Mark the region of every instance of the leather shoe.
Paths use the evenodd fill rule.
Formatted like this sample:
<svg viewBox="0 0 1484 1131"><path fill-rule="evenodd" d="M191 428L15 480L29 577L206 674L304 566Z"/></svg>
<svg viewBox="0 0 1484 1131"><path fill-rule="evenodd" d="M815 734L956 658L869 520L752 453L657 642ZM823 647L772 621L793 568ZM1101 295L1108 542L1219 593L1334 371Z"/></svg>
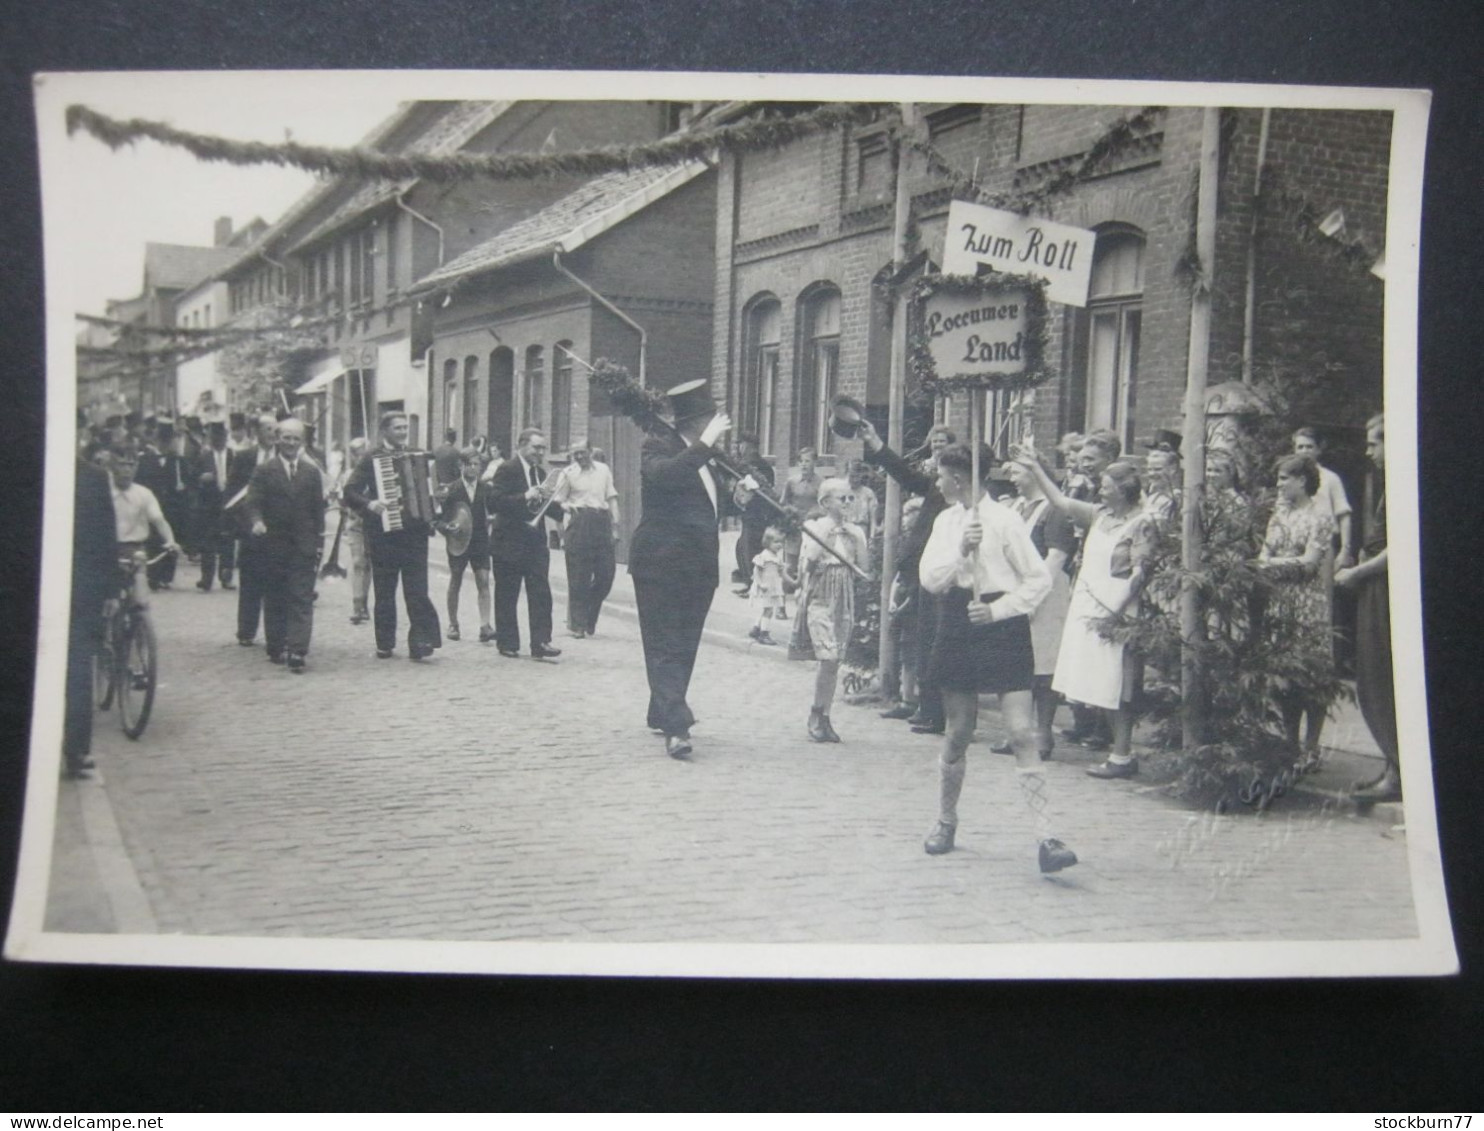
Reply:
<svg viewBox="0 0 1484 1131"><path fill-rule="evenodd" d="M1402 794L1400 782L1394 773L1387 773L1378 781L1366 788L1356 790L1352 795L1352 800L1365 805L1380 803L1402 801Z"/></svg>
<svg viewBox="0 0 1484 1131"><path fill-rule="evenodd" d="M879 717L885 719L904 720L913 716L917 712L916 704L899 703L898 705L888 710L879 713Z"/></svg>
<svg viewBox="0 0 1484 1131"><path fill-rule="evenodd" d="M280 652L268 652L268 658L270 662L276 665L281 665L285 663L285 656Z"/></svg>
<svg viewBox="0 0 1484 1131"><path fill-rule="evenodd" d="M1008 739L991 745L990 750L992 753L1004 755L1013 754L1014 750L1013 743Z"/></svg>
<svg viewBox="0 0 1484 1131"><path fill-rule="evenodd" d="M239 646L247 647L251 647L255 646L255 641L253 638L240 636L236 638Z"/></svg>
<svg viewBox="0 0 1484 1131"><path fill-rule="evenodd" d="M930 855L941 855L953 851L956 826L939 820L932 831L924 842L924 851Z"/></svg>
<svg viewBox="0 0 1484 1131"><path fill-rule="evenodd" d="M934 722L925 722L921 724L915 724L910 727L911 733L934 735L943 735L946 731L946 723L941 720Z"/></svg>
<svg viewBox="0 0 1484 1131"><path fill-rule="evenodd" d="M451 623L448 628L446 634L447 639L457 642L461 639L459 626L455 623Z"/></svg>
<svg viewBox="0 0 1484 1131"><path fill-rule="evenodd" d="M508 658L520 658L520 652L516 649L501 646L497 649L501 655Z"/></svg>
<svg viewBox="0 0 1484 1131"><path fill-rule="evenodd" d="M1048 837L1039 844L1039 868L1042 873L1053 873L1079 863L1076 854L1059 840Z"/></svg>
<svg viewBox="0 0 1484 1131"><path fill-rule="evenodd" d="M495 639L495 633L493 629L487 626L482 626L479 635L479 640L481 644L489 643Z"/></svg>
<svg viewBox="0 0 1484 1131"><path fill-rule="evenodd" d="M413 661L420 661L432 655L434 651L433 646L426 644L418 644L409 647L409 659Z"/></svg>
<svg viewBox="0 0 1484 1131"><path fill-rule="evenodd" d="M210 591L212 587L210 583L203 580L196 583L196 588L201 591L204 592Z"/></svg>
<svg viewBox="0 0 1484 1131"><path fill-rule="evenodd" d="M286 661L288 670L296 674L301 674L305 671L306 663L304 655L295 653L289 653Z"/></svg>
<svg viewBox="0 0 1484 1131"><path fill-rule="evenodd" d="M812 708L807 723L807 735L810 740L817 743L826 743L831 741L827 724L825 717L818 708Z"/></svg>
<svg viewBox="0 0 1484 1131"><path fill-rule="evenodd" d="M1109 760L1089 768L1085 771L1088 776L1101 779L1123 779L1135 777L1138 772L1138 763L1136 758L1124 763L1120 763Z"/></svg>
<svg viewBox="0 0 1484 1131"><path fill-rule="evenodd" d="M688 735L668 735L666 739L666 754L674 760L689 760L693 749Z"/></svg>
<svg viewBox="0 0 1484 1131"><path fill-rule="evenodd" d="M393 655L393 650L377 650L376 655L378 659L390 659Z"/></svg>
<svg viewBox="0 0 1484 1131"><path fill-rule="evenodd" d="M541 659L554 658L558 657L562 654L560 649L553 647L549 644L537 643L532 645L531 649L531 653L534 658Z"/></svg>

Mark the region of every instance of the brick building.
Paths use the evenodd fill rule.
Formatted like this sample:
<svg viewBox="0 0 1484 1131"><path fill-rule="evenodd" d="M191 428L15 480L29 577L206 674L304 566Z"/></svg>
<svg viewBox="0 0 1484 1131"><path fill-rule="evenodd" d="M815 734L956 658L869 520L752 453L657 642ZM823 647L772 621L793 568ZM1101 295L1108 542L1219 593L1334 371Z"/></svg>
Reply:
<svg viewBox="0 0 1484 1131"><path fill-rule="evenodd" d="M715 174L704 162L673 167L610 173L592 179L424 277L413 290L432 310L430 434L440 436L451 428L463 443L481 434L508 456L522 427L539 426L547 431L553 458L561 462L573 446L587 439L606 450L620 494L623 518L621 557L637 519L639 432L591 392L584 365L604 357L658 388L709 373L714 276Z"/></svg>
<svg viewBox="0 0 1484 1131"><path fill-rule="evenodd" d="M717 225L717 313L712 362L741 428L759 434L765 452L786 464L806 445L845 457L859 449L828 434L825 410L837 391L857 396L884 422L890 369L892 305L883 286L891 269L895 163L885 124L868 124L800 140L777 150L724 157L719 167ZM1222 114L1209 382L1239 381L1250 373L1294 386L1294 409L1344 442L1356 442L1359 424L1381 401L1382 285L1377 277L1333 254L1337 242L1315 230L1314 218L1343 216L1344 238L1383 248L1391 115L1377 112L1243 109ZM1047 447L1063 431L1111 427L1134 452L1156 427L1180 428L1189 351L1195 209L1203 111L1171 107L1067 192L1053 196L1044 217L1097 232L1090 299L1084 308L1051 303L1049 365L1055 378L1034 393L1033 419L1038 441ZM1137 108L956 104L923 106L922 136L947 163L989 194L1034 189L1080 160L1109 126ZM924 253L931 268L942 262L950 183L915 158L907 163L912 209L912 254ZM935 415L963 426L967 402L934 405L908 387L907 443L918 441ZM987 435L1005 426L1008 403L989 403ZM1260 139L1265 154L1262 208L1255 197ZM1252 333L1246 334L1249 272L1252 279Z"/></svg>

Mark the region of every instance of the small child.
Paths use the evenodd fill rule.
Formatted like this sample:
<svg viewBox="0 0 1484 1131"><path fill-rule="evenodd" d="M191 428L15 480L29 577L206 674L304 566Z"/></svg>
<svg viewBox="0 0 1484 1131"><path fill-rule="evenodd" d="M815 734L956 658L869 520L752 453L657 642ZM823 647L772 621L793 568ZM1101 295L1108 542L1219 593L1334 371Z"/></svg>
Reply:
<svg viewBox="0 0 1484 1131"><path fill-rule="evenodd" d="M753 579L749 596L755 622L748 636L759 644L776 645L777 641L769 633L767 622L771 620L787 620L785 589L785 537L777 527L768 527L763 536L763 550L753 557Z"/></svg>
<svg viewBox="0 0 1484 1131"><path fill-rule="evenodd" d="M807 538L802 543L800 561L803 586L789 658L819 660L814 697L808 723L808 737L815 742L841 742L829 719L840 667L854 627L854 571L816 542ZM865 533L845 516L854 499L854 493L847 479L831 478L820 484L819 503L825 515L807 522L805 526L854 566L863 567L868 555Z"/></svg>

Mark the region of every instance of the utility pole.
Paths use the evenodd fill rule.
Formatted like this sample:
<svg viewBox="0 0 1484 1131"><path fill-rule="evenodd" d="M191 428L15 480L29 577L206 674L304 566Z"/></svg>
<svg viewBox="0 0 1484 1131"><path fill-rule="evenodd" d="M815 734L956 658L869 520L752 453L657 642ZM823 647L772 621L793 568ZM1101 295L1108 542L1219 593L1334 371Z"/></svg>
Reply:
<svg viewBox="0 0 1484 1131"><path fill-rule="evenodd" d="M1190 326L1183 446L1186 459L1183 478L1182 537L1182 566L1188 575L1201 567L1202 552L1201 504L1204 487L1205 439L1205 408L1210 342L1213 277L1215 265L1217 186L1219 171L1220 109L1208 106L1203 112L1198 180L1195 239L1198 273L1191 299ZM1203 743L1205 736L1205 695L1200 648L1204 640L1204 611L1195 588L1189 583L1182 585L1180 606L1182 698L1182 747L1189 752Z"/></svg>
<svg viewBox="0 0 1484 1131"><path fill-rule="evenodd" d="M878 668L882 681L896 668L896 650L888 625L891 589L896 572L902 503L900 484L887 476L883 538ZM906 264L911 205L911 188L909 169L911 150L905 140L916 132L917 114L915 103L900 103L900 135L897 143L892 276L896 277ZM899 454L903 451L903 420L905 399L907 298L905 288L893 295L891 346L888 403L888 445Z"/></svg>

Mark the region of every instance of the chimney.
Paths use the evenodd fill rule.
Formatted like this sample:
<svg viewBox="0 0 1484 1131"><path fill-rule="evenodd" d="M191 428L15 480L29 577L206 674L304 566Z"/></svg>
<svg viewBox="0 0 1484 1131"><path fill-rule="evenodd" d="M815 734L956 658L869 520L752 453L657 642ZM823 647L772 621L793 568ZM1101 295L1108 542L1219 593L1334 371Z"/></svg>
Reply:
<svg viewBox="0 0 1484 1131"><path fill-rule="evenodd" d="M230 216L223 216L216 219L214 227L214 247L224 247L230 244L233 233L233 226Z"/></svg>

